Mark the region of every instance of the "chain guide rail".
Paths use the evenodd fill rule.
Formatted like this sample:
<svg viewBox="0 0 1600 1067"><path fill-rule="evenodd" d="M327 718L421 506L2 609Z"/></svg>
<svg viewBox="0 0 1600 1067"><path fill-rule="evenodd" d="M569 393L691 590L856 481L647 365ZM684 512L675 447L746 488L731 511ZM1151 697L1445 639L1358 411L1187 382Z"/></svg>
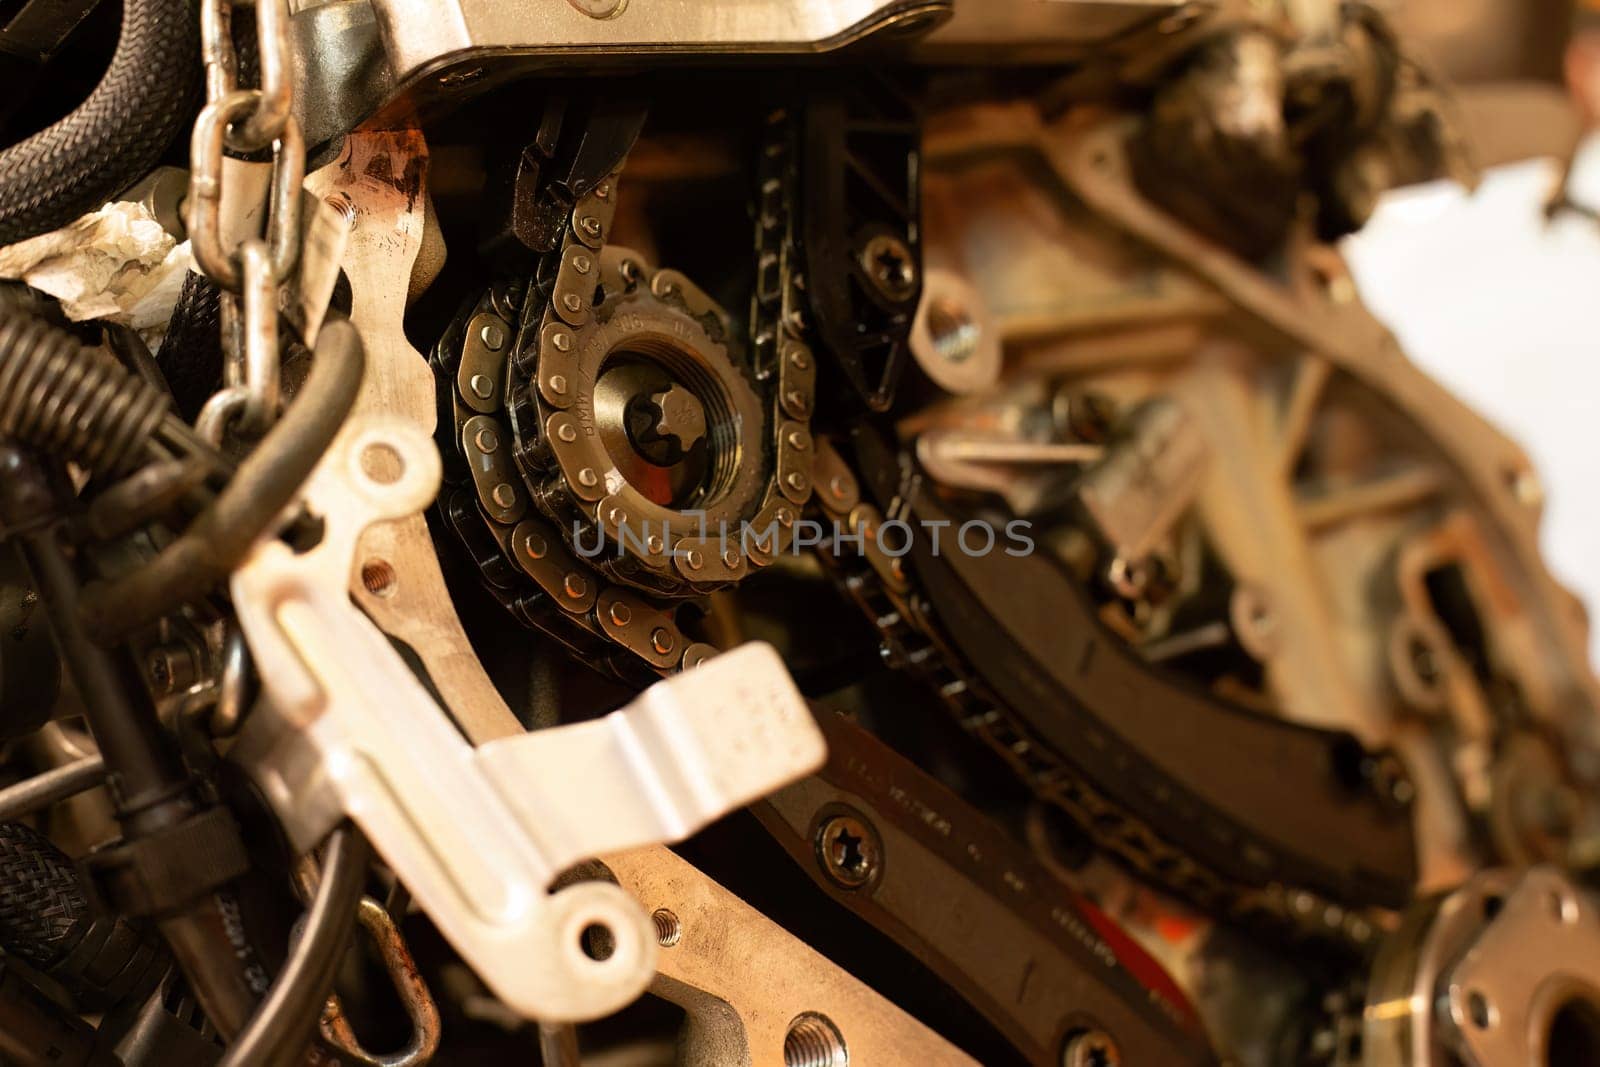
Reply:
<svg viewBox="0 0 1600 1067"><path fill-rule="evenodd" d="M848 553L842 544L823 543L818 552L839 584L875 628L888 663L927 684L964 729L999 754L1039 798L1059 808L1087 832L1094 844L1155 885L1212 914L1367 956L1375 950L1381 929L1375 912L1345 905L1321 893L1271 876L1252 884L1229 878L1101 790L1039 736L1037 730L1001 699L943 632L928 598L899 559L888 557L873 536L883 515L866 500L855 474L826 439L819 440L816 501L823 514L854 535ZM887 504L893 514L909 513L909 498L902 490Z"/></svg>
<svg viewBox="0 0 1600 1067"><path fill-rule="evenodd" d="M440 508L474 560L489 591L522 624L543 630L577 655L603 663L620 676L637 679L699 663L716 650L691 641L674 620L677 603L747 577L787 549L795 523L811 500L851 535L849 555L826 542L819 553L873 624L891 662L930 685L963 726L1002 756L1040 798L1066 811L1103 849L1152 882L1214 914L1273 926L1366 955L1378 934L1373 914L1270 874L1248 883L1228 877L1105 793L1061 757L993 691L946 637L902 561L882 551L873 535L885 517L862 492L855 473L809 426L816 400L816 357L807 342L808 308L792 201L798 180L797 117L777 111L769 123L758 163L755 238L756 278L747 348L734 344L727 318L692 282L673 271L655 270L631 251L607 245L622 164L574 203L560 240L527 278L499 283L453 323L433 354L451 406L442 450L458 462ZM656 514L617 493L622 481L597 450L593 396L601 365L610 354L664 333L673 347L717 346L762 395L769 432L760 452L766 484L757 505L734 517L732 538L699 543L684 527L647 521ZM574 546L617 541L641 519L625 555L590 562Z"/></svg>

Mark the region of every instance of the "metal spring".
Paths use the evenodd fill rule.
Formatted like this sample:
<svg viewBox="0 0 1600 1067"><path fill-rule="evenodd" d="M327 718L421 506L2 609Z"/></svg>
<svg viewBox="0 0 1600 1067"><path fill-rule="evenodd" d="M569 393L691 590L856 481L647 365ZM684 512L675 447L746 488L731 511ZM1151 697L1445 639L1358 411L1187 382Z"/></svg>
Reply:
<svg viewBox="0 0 1600 1067"><path fill-rule="evenodd" d="M29 446L71 460L97 474L119 474L142 458L142 448L152 440L166 413L168 403L159 390L128 372L110 354L83 346L74 336L18 309L0 306L0 434Z"/></svg>

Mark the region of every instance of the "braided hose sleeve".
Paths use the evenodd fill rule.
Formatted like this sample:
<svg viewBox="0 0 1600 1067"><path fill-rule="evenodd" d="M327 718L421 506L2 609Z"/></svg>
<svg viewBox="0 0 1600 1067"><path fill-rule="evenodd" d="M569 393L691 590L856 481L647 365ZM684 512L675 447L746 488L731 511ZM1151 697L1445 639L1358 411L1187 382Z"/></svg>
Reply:
<svg viewBox="0 0 1600 1067"><path fill-rule="evenodd" d="M125 0L117 49L102 79L82 104L63 119L0 153L0 244L9 244L53 230L98 207L151 170L176 137L192 120L200 86L198 16L190 0Z"/></svg>
<svg viewBox="0 0 1600 1067"><path fill-rule="evenodd" d="M148 935L113 915L97 912L88 900L76 864L43 835L20 822L0 821L0 947L54 977L87 1008L106 1009L128 998L145 995L168 969L168 956Z"/></svg>
<svg viewBox="0 0 1600 1067"><path fill-rule="evenodd" d="M158 360L169 384L180 414L190 422L197 418L205 403L222 385L223 355L220 340L220 289L203 274L191 272L186 275L158 354Z"/></svg>
<svg viewBox="0 0 1600 1067"><path fill-rule="evenodd" d="M46 968L64 956L81 938L91 920L89 904L71 860L50 841L22 823L0 821L0 946L37 966Z"/></svg>

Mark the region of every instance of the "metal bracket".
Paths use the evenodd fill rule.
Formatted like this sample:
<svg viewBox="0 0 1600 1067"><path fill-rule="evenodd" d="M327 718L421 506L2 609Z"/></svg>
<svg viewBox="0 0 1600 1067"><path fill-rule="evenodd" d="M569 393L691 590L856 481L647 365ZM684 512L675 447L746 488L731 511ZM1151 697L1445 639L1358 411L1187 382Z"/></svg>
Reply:
<svg viewBox="0 0 1600 1067"><path fill-rule="evenodd" d="M622 887L589 881L548 893L557 874L584 858L684 837L707 822L817 768L826 756L823 739L776 653L765 645L748 645L652 687L630 706L599 720L471 745L382 632L352 603L347 592L357 542L368 525L414 516L438 491L441 459L429 438L406 421L368 417L349 424L309 481L305 502L325 523L321 542L303 554L274 539L265 540L232 578L233 601L262 678L264 702L251 716L232 755L262 788L296 846L307 849L346 816L358 824L447 938L500 998L526 1016L552 1021L589 1019L615 1011L643 992L654 971L656 947L652 923ZM610 953L592 951L599 932L609 933Z"/></svg>
<svg viewBox="0 0 1600 1067"><path fill-rule="evenodd" d="M499 70L557 57L680 53L707 55L796 54L827 52L884 31L909 33L928 28L949 15L953 0L745 0L730 4L677 0L634 0L625 4L569 3L553 0L508 5L497 0L373 0L397 84L405 87L430 77L445 91L491 83L490 68Z"/></svg>

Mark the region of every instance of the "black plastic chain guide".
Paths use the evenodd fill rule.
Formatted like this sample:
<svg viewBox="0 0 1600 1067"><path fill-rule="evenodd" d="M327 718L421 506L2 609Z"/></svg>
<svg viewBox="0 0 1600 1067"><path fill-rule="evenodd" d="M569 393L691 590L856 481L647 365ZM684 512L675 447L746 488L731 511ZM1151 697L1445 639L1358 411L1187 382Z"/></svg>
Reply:
<svg viewBox="0 0 1600 1067"><path fill-rule="evenodd" d="M850 78L807 85L801 146L801 216L809 299L817 345L842 372L857 401L879 413L892 406L922 288L920 211L921 127L917 105L887 74L853 70ZM903 284L888 287L872 279L874 271L902 272Z"/></svg>
<svg viewBox="0 0 1600 1067"><path fill-rule="evenodd" d="M910 597L886 590L870 566L824 547L824 557L876 627L893 661L933 686L967 729L1002 754L1037 795L1070 813L1099 846L1146 878L1217 915L1286 929L1365 954L1377 938L1364 908L1399 906L1409 899L1416 857L1408 812L1386 809L1377 796L1336 780L1331 753L1348 739L1237 709L1152 672L1102 633L1079 589L1043 561L940 559L914 552ZM873 236L890 236L911 252L920 276L918 123L911 103L884 79L863 77L848 90L825 87L769 129L771 203L758 202L758 211L800 219L774 232L785 262L803 257L803 292L758 278L753 349L758 374L763 364L759 326L778 312L810 311L802 326L868 409L881 410L891 403L919 290L893 302L872 284L861 254ZM512 191L505 223L488 244L502 255L528 254L535 266L523 293L503 285L477 302L528 323L548 301L549 261L569 220L574 195L590 188L601 163L616 166L639 127L616 116L609 133L572 133L554 106L535 140L507 165L501 192ZM488 529L473 494L458 482L441 507L493 594L525 625L537 627L591 662L612 645L527 586ZM856 441L861 476L886 513L942 518L941 505L925 492L906 493L904 461L867 432ZM434 355L445 408L453 395L453 357L468 310L444 337ZM1027 629L1070 637L1057 656L1030 653ZM453 433L457 420L443 410L442 433ZM783 194L798 179L802 205ZM1014 610L997 611L996 595Z"/></svg>
<svg viewBox="0 0 1600 1067"><path fill-rule="evenodd" d="M1415 879L1415 847L1410 813L1337 778L1334 754L1349 739L1238 709L1151 671L1105 634L1073 582L1043 560L1001 559L931 554L919 538L910 557L911 596L893 594L859 556L822 549L841 584L878 630L891 662L930 685L966 729L999 753L1039 797L1063 809L1101 848L1155 884L1215 915L1309 938L1363 955L1375 948L1378 930L1365 909L1401 906L1409 899ZM870 429L856 434L856 455L864 489L890 513L930 521L956 520L926 490L910 458L896 453ZM1053 644L1054 655L1035 654L1040 639Z"/></svg>

